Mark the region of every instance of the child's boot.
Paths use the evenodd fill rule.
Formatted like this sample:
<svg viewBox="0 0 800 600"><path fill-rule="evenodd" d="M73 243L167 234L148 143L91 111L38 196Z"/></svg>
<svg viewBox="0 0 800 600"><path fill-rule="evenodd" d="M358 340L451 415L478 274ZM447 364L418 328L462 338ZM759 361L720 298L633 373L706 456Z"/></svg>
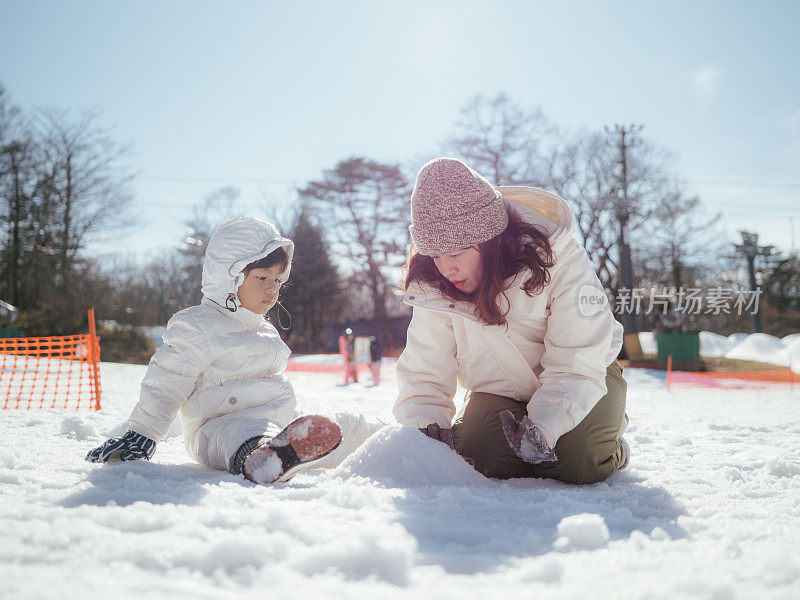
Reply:
<svg viewBox="0 0 800 600"><path fill-rule="evenodd" d="M259 484L267 484L286 481L303 469L312 468L321 459L333 451L340 443L342 438L339 426L329 418L321 415L307 415L294 420L277 435L266 443L257 447L245 457L242 466L242 472L247 479Z"/></svg>

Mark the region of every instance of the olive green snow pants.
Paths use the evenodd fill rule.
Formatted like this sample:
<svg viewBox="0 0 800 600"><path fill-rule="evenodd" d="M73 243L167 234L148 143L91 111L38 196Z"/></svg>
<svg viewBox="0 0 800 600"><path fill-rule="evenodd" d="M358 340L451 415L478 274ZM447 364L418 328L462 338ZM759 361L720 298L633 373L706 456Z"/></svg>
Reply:
<svg viewBox="0 0 800 600"><path fill-rule="evenodd" d="M552 478L566 482L587 484L606 480L625 462L625 451L619 441L624 422L627 383L622 376L622 368L615 360L607 369L606 381L607 392L590 412L576 427L559 438L554 449L559 460L532 465L518 457L508 444L501 427L500 412L505 409L510 410L518 421L527 414L527 405L513 399L485 392L469 392L453 426L455 449L459 454L472 460L476 469L488 477L500 478L539 477Z"/></svg>

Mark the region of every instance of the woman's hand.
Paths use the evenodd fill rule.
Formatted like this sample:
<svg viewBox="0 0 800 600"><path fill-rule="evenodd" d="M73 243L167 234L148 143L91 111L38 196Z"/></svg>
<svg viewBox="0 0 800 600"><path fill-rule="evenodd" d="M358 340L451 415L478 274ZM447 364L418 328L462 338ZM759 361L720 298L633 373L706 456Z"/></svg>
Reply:
<svg viewBox="0 0 800 600"><path fill-rule="evenodd" d="M527 415L518 423L510 410L503 410L500 414L502 428L509 445L520 458L529 463L536 464L547 461L558 461L553 449L548 447L543 434Z"/></svg>
<svg viewBox="0 0 800 600"><path fill-rule="evenodd" d="M420 428L420 431L426 435L447 445L451 449L455 452L453 432L452 428L441 428L436 422L428 425L424 428Z"/></svg>

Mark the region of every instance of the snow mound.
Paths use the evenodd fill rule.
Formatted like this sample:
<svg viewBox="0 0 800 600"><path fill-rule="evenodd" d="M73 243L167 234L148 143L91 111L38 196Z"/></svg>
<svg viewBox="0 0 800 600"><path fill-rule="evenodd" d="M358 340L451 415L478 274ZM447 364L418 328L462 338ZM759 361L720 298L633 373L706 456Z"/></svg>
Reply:
<svg viewBox="0 0 800 600"><path fill-rule="evenodd" d="M735 347L725 354L726 358L764 362L776 364L785 364L775 362L779 353L784 349L784 345L781 340L771 335L760 333L750 335Z"/></svg>
<svg viewBox="0 0 800 600"><path fill-rule="evenodd" d="M656 340L654 332L640 332L638 335L643 354L657 354L657 347Z"/></svg>
<svg viewBox="0 0 800 600"><path fill-rule="evenodd" d="M609 540L610 536L608 528L603 517L597 514L584 513L563 518L557 526L558 539L554 542L554 548L561 551L570 550L592 550L604 547Z"/></svg>
<svg viewBox="0 0 800 600"><path fill-rule="evenodd" d="M793 462L785 460L778 456L772 456L766 460L766 464L765 467L768 474L775 477L791 477L796 475L800 475L800 465L798 465Z"/></svg>
<svg viewBox="0 0 800 600"><path fill-rule="evenodd" d="M383 428L369 438L360 448L326 476L342 479L361 477L384 487L399 488L430 486L482 486L491 485L491 481L478 473L461 457L441 442L431 439L412 426L391 425Z"/></svg>
<svg viewBox="0 0 800 600"><path fill-rule="evenodd" d="M781 339L784 344L784 346L787 346L792 343L798 340L800 340L800 333L795 333L787 335Z"/></svg>
<svg viewBox="0 0 800 600"><path fill-rule="evenodd" d="M699 333L700 339L700 357L724 357L734 359L755 361L784 366L791 366L800 373L800 333L790 334L781 339L767 334L760 333L754 334L736 333L726 337L712 332L703 331ZM640 332L638 336L644 354L657 354L656 332Z"/></svg>
<svg viewBox="0 0 800 600"><path fill-rule="evenodd" d="M728 339L734 346L739 344L745 340L750 334L739 332L741 333L735 333L728 336Z"/></svg>
<svg viewBox="0 0 800 600"><path fill-rule="evenodd" d="M99 433L93 424L86 422L82 417L68 417L61 422L60 429L61 434L72 436L78 440L85 440L89 438L100 437Z"/></svg>
<svg viewBox="0 0 800 600"><path fill-rule="evenodd" d="M727 337L711 332L702 331L699 335L700 337L700 352L701 356L714 357L724 356L728 352L734 348L736 344Z"/></svg>
<svg viewBox="0 0 800 600"><path fill-rule="evenodd" d="M791 366L800 360L800 336L786 341L791 336L788 336L781 341L784 343L783 349L775 355L776 364L781 364Z"/></svg>

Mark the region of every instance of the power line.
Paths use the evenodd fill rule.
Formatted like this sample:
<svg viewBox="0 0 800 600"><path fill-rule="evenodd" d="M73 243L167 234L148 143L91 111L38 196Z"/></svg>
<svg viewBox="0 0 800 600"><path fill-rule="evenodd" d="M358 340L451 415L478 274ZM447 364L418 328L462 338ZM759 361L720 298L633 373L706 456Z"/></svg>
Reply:
<svg viewBox="0 0 800 600"><path fill-rule="evenodd" d="M707 203L704 201L696 207L697 209L709 212L719 211L740 213L745 212L755 218L760 217L765 213L786 218L791 215L785 213L793 213L797 214L800 208L793 206L761 205L756 204L722 203ZM758 211L755 215L753 211Z"/></svg>
<svg viewBox="0 0 800 600"><path fill-rule="evenodd" d="M698 185L705 185L727 187L769 188L778 189L800 189L800 183L766 182L755 182L733 181L715 180L689 179L686 181Z"/></svg>
<svg viewBox="0 0 800 600"><path fill-rule="evenodd" d="M268 184L272 183L297 184L299 179L273 178L249 178L213 177L164 176L156 176L140 177L135 178L139 181L148 182L173 182L196 183L227 183Z"/></svg>
<svg viewBox="0 0 800 600"><path fill-rule="evenodd" d="M134 178L138 181L159 183L163 182L210 183L283 184L297 184L302 181L297 178L272 178L250 177L208 176L201 177L193 176L141 176ZM687 179L686 182L698 185L729 187L788 189L800 189L800 183L786 182L757 182L702 179Z"/></svg>

